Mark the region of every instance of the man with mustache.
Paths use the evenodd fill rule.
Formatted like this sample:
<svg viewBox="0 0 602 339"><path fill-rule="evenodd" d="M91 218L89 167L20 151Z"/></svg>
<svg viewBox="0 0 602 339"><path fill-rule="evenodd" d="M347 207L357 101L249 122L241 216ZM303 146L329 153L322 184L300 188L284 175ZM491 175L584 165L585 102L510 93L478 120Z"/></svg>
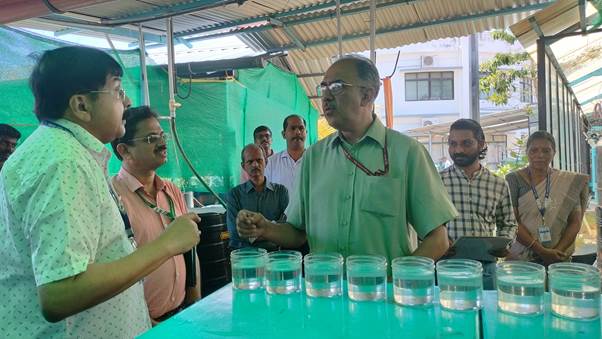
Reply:
<svg viewBox="0 0 602 339"><path fill-rule="evenodd" d="M18 141L21 136L20 132L18 130L7 124L0 124L0 170L5 162L11 154L15 151Z"/></svg>
<svg viewBox="0 0 602 339"><path fill-rule="evenodd" d="M266 164L270 157L274 154L272 147L272 132L269 127L265 126L266 125L261 125L256 128L253 133L254 139L254 143L262 148L266 157Z"/></svg>
<svg viewBox="0 0 602 339"><path fill-rule="evenodd" d="M265 162L267 165L269 159L274 153L272 147L272 133L269 127L264 125L260 125L253 131L254 141L255 145L259 146L263 149L265 156ZM246 183L250 178L243 168L240 175L240 183Z"/></svg>
<svg viewBox="0 0 602 339"><path fill-rule="evenodd" d="M233 188L228 193L226 198L228 206L227 215L227 224L230 235L230 247L234 249L251 246L264 248L271 251L278 249L277 245L268 241L258 241L251 244L248 239L241 239L236 230L236 217L241 209L247 210L260 213L270 220L275 221L281 221L285 218L284 213L289 201L288 191L284 185L269 182L264 174L265 162L265 156L263 148L255 144L249 144L242 149L241 156L241 166L250 179L246 182Z"/></svg>
<svg viewBox="0 0 602 339"><path fill-rule="evenodd" d="M447 252L448 244L445 223L457 215L426 149L417 141L391 129L386 128L374 113L374 103L380 88L379 74L373 62L361 56L343 56L329 67L320 85L324 115L330 125L339 130L307 149L298 172L295 191L286 212L288 222L279 224L271 223L259 213L240 211L237 220L237 229L241 237L269 240L286 247L297 247L307 239L311 252L337 252L345 256L360 254L383 255L388 261L401 256L418 255L437 259ZM411 244L410 223L422 241L416 249Z"/></svg>
<svg viewBox="0 0 602 339"><path fill-rule="evenodd" d="M123 70L117 61L101 50L80 46L66 46L44 52L33 69L29 81L34 100L34 113L40 124L9 158L0 173L0 257L3 261L0 276L0 338L134 338L151 327L143 292L142 279L172 257L188 251L198 243L197 214L187 214L176 218L159 238L135 250L127 238L115 195L109 184L106 170L110 154L104 144L124 135L123 112L131 103L122 86Z"/></svg>
<svg viewBox="0 0 602 339"><path fill-rule="evenodd" d="M271 156L265 170L265 175L270 182L281 184L286 187L290 195L294 194L293 189L296 170L301 162L305 150L306 128L306 122L300 115L289 115L284 119L283 126L282 137L286 140L287 148L284 150Z"/></svg>
<svg viewBox="0 0 602 339"><path fill-rule="evenodd" d="M136 243L141 246L156 239L164 232L167 225L176 217L186 213L187 209L182 192L171 182L160 178L155 171L167 161L166 135L160 125L157 114L147 106L127 109L124 113L125 134L112 142L113 150L122 163L119 173L112 178L113 185L127 214ZM186 287L186 269L184 256L180 254L171 258L144 279L144 293L152 320L156 323L165 320L176 313L184 307L193 303L200 298L200 276L198 264L196 268L196 286Z"/></svg>
<svg viewBox="0 0 602 339"><path fill-rule="evenodd" d="M502 236L514 240L517 232L517 224L513 211L508 187L504 178L497 177L486 168L480 164L480 160L484 159L487 151L484 133L479 123L471 119L460 119L451 124L448 140L449 154L453 161L453 165L440 172L442 180L456 208L460 214L457 218L449 222L447 226L450 244L462 236ZM483 262L483 281L485 289L493 289L494 284L495 262ZM499 257L505 257L508 253L507 249L490 254Z"/></svg>

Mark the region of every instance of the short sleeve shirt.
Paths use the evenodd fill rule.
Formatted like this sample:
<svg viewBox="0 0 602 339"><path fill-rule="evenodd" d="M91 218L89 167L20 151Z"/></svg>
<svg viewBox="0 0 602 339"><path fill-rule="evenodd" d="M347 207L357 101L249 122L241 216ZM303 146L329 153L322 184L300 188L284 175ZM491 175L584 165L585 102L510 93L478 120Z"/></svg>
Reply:
<svg viewBox="0 0 602 339"><path fill-rule="evenodd" d="M77 275L87 270L88 264L112 262L130 254L133 249L126 236L117 205L110 191L107 179L106 166L110 153L99 141L84 129L69 121L61 119L52 127L42 125L23 143L4 165L0 174L0 256L4 262L0 274L0 333L7 338L131 338L151 327L141 284L137 283L111 299L56 323L49 323L43 318L36 291L39 286Z"/></svg>
<svg viewBox="0 0 602 339"><path fill-rule="evenodd" d="M171 182L163 179L155 175L155 186L157 190L157 195L153 197L146 193L142 184L135 177L122 167L117 176L112 178L113 187L120 198L131 225L134 237L138 245L142 246L158 238L165 230L166 225L173 221L169 218L159 214L141 200L136 191L141 190L148 200L156 202L157 206L166 211L170 210L169 198L173 204L175 217L188 213L182 192ZM183 255L177 255L170 258L144 278L144 291L151 318L156 319L181 305L185 297L186 267Z"/></svg>
<svg viewBox="0 0 602 339"><path fill-rule="evenodd" d="M243 209L260 213L269 220L274 221L281 221L284 217L284 211L288 205L289 199L288 192L285 186L266 181L264 189L260 192L256 191L253 184L250 180L235 187L228 192L226 199L228 207L227 212L227 225L230 236L230 246L233 248L247 247L252 245L245 239L241 239L238 235L236 228L236 218L239 211ZM270 247L275 247L275 244L269 243ZM259 245L257 242L253 245Z"/></svg>
<svg viewBox="0 0 602 339"><path fill-rule="evenodd" d="M408 229L412 225L420 238L424 238L435 228L454 218L457 213L425 148L412 138L387 128L376 118L365 134L358 142L352 145L348 143L337 133L326 138L306 150L298 177L298 193L292 196L286 212L288 222L297 228L306 230L311 252L338 252L345 256L355 254L384 255L388 260L412 254ZM353 157L373 172L384 168L383 151L386 140L390 167L385 176L369 176L344 156L342 146L346 148Z"/></svg>
<svg viewBox="0 0 602 339"><path fill-rule="evenodd" d="M299 166L304 158L302 157L295 161L289 154L286 149L278 153L274 153L268 160L265 171L265 176L269 182L280 184L285 186L289 194L289 195L293 194L296 175Z"/></svg>

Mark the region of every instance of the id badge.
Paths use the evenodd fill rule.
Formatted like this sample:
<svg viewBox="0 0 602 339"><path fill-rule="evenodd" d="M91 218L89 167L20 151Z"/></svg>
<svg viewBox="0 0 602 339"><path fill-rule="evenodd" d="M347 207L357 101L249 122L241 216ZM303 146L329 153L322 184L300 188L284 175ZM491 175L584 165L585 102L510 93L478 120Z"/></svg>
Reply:
<svg viewBox="0 0 602 339"><path fill-rule="evenodd" d="M539 239L540 243L550 242L552 240L551 237L551 232L550 228L545 226L542 226L538 228Z"/></svg>

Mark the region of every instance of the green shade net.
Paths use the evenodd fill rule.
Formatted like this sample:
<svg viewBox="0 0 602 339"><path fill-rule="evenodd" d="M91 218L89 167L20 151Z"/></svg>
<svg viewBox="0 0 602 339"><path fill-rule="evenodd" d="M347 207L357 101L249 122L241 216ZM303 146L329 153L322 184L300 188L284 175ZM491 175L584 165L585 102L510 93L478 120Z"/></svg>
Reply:
<svg viewBox="0 0 602 339"><path fill-rule="evenodd" d="M253 142L253 130L260 125L267 125L273 131L274 151L286 149L285 141L281 136L283 119L290 114L298 114L307 120L307 145L317 142L317 125L318 113L312 105L296 76L269 64L265 68L236 70L234 79L226 80L198 80L178 79L178 91L182 97L190 93L185 99L175 98L182 105L176 112L176 125L178 134L184 149L197 171L212 188L219 193L223 193L240 183L240 152L244 145ZM0 92L3 98L0 102L0 122L14 125L23 135L21 142L36 128L38 123L33 113L33 98L27 84L27 78L38 56L45 50L60 47L66 44L9 29L0 29ZM203 192L207 191L193 175L177 151L172 138L168 148L168 162L158 170L158 174L173 181L184 190ZM138 51L107 51L124 66L123 87L135 106L141 102L140 70ZM147 66L151 107L162 116L168 116L169 91L166 70L159 66ZM109 162L109 171L111 175L118 172L121 162L114 157ZM168 120L161 120L166 132L170 130ZM16 42L18 48L10 47Z"/></svg>

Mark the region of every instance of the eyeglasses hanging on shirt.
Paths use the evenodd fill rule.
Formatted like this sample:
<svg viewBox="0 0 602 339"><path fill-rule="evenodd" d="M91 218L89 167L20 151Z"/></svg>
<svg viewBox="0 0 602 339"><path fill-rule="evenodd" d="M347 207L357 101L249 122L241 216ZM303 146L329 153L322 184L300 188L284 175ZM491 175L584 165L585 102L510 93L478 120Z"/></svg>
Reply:
<svg viewBox="0 0 602 339"><path fill-rule="evenodd" d="M374 172L370 170L358 160L353 157L350 153L344 146L342 143L340 145L347 159L353 163L357 167L369 176L384 176L388 173L389 169L389 164L387 146L387 140L385 136L383 151L383 157L384 169L379 169Z"/></svg>

